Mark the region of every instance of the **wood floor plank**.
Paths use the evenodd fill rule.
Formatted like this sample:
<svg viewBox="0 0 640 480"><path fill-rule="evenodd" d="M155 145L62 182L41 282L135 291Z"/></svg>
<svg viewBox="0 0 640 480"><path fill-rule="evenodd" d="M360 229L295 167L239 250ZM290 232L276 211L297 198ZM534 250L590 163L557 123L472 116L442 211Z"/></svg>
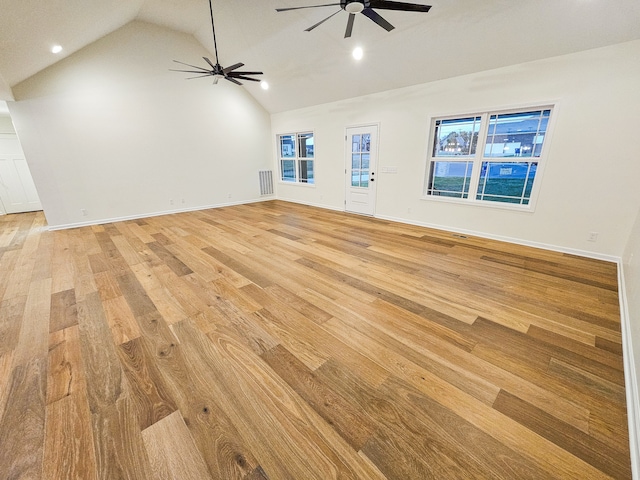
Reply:
<svg viewBox="0 0 640 480"><path fill-rule="evenodd" d="M272 284L273 282L263 275L255 271L240 261L211 246L203 248L203 251L217 260L230 268L252 282L261 287L266 287Z"/></svg>
<svg viewBox="0 0 640 480"><path fill-rule="evenodd" d="M85 395L74 392L47 405L46 414L46 426L44 456L42 479L53 480L77 478L92 480L98 480L91 425L91 416Z"/></svg>
<svg viewBox="0 0 640 480"><path fill-rule="evenodd" d="M311 372L304 364L283 347L279 345L261 355L262 359L282 378L317 412L351 445L354 450L360 450L374 432L374 426L368 417L362 414L351 406L347 401L324 384L322 380Z"/></svg>
<svg viewBox="0 0 640 480"><path fill-rule="evenodd" d="M26 294L25 296L17 297L0 302L0 337L3 341L0 341L0 356L13 351L17 345L22 324L22 320L27 299Z"/></svg>
<svg viewBox="0 0 640 480"><path fill-rule="evenodd" d="M180 478L185 479L201 480L211 479L208 468L198 451L194 441L180 413L176 411L148 428L142 432L144 442L155 478L168 480Z"/></svg>
<svg viewBox="0 0 640 480"><path fill-rule="evenodd" d="M140 328L124 296L120 296L103 301L102 304L107 321L115 344L119 345L139 337L141 335Z"/></svg>
<svg viewBox="0 0 640 480"><path fill-rule="evenodd" d="M193 272L190 268L177 258L159 242L152 242L147 244L150 249L159 257L162 262L171 268L171 270L179 276L187 275L193 273Z"/></svg>
<svg viewBox="0 0 640 480"><path fill-rule="evenodd" d="M390 478L403 478L405 469L416 468L428 471L427 477L446 478L455 478L459 477L541 479L550 477L546 472L516 452L505 447L494 439L440 405L395 378L391 377L378 389L370 389L346 368L337 362L330 361L318 369L317 374L331 383L342 395L378 421L379 427L386 433L375 441L368 444L364 450L387 472ZM420 468L420 461L427 464ZM428 436L423 435L426 430L430 432Z"/></svg>
<svg viewBox="0 0 640 480"><path fill-rule="evenodd" d="M514 395L501 391L492 407L529 428L544 437L550 440L614 478L628 478L631 474L629 461L617 461L611 460L617 457L615 453L608 445L590 437L586 434L556 420L545 412L524 402Z"/></svg>
<svg viewBox="0 0 640 480"><path fill-rule="evenodd" d="M0 420L2 419L4 411L6 406L6 402L8 397L8 389L7 387L9 384L11 376L12 354L14 352L10 351L0 356L0 383L3 387L0 391Z"/></svg>
<svg viewBox="0 0 640 480"><path fill-rule="evenodd" d="M97 469L99 478L151 478L150 466L143 444L135 405L130 396L129 387L118 358L115 345L109 342L105 343L100 340L111 337L107 322L98 292L94 292L78 304L78 316L81 348L87 382L87 397L92 416L92 428Z"/></svg>
<svg viewBox="0 0 640 480"><path fill-rule="evenodd" d="M165 385L162 376L153 359L143 346L140 337L119 345L117 352L125 374L129 382L132 401L136 404L138 413L137 417L141 431L146 429L170 415L177 410L175 403Z"/></svg>
<svg viewBox="0 0 640 480"><path fill-rule="evenodd" d="M243 478L260 466L252 451L239 434L238 429L219 404L220 387L214 390L209 386L217 379L200 359L198 354L188 342L183 341L155 354L157 363L165 381L165 385L171 392L200 454L204 460L213 478ZM143 347L147 352L151 352L151 343L143 338Z"/></svg>
<svg viewBox="0 0 640 480"><path fill-rule="evenodd" d="M225 403L229 414L238 424L246 440L252 439L252 444L267 475L276 478L334 478L343 477L378 478L377 474L361 461L344 441L314 410L298 397L282 379L273 373L260 359L224 337L219 337L212 341L199 335L188 321L175 326L179 329L178 335L182 343L198 344L202 358L224 384L227 390L221 401ZM232 378L223 366L227 364L237 365L236 375ZM275 428L280 433L264 438L265 434ZM236 402L246 396L249 401ZM267 384L270 390L264 390ZM257 395L261 391L265 396Z"/></svg>
<svg viewBox="0 0 640 480"><path fill-rule="evenodd" d="M72 289L71 289L51 294L50 319L50 324L49 331L54 332L77 325L77 315L75 291Z"/></svg>
<svg viewBox="0 0 640 480"><path fill-rule="evenodd" d="M0 474L4 478L40 478L43 464L46 382L46 358L36 357L30 360L21 362L13 368L8 383L3 387L7 389L7 397L3 414L0 424L0 443L2 450L0 457Z"/></svg>
<svg viewBox="0 0 640 480"><path fill-rule="evenodd" d="M77 325L50 334L49 339L48 367L47 372L46 401L48 405L73 394L86 397L86 385L80 349L79 330Z"/></svg>

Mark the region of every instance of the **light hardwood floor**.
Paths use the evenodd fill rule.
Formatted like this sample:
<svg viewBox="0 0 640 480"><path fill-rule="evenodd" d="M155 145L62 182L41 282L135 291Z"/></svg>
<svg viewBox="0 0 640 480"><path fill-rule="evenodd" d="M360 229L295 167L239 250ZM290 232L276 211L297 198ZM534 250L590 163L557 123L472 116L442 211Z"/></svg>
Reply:
<svg viewBox="0 0 640 480"><path fill-rule="evenodd" d="M42 213L0 216L0 478L100 479L328 479L333 478L392 479L568 479L631 478L615 264L286 203L274 201L48 233Z"/></svg>

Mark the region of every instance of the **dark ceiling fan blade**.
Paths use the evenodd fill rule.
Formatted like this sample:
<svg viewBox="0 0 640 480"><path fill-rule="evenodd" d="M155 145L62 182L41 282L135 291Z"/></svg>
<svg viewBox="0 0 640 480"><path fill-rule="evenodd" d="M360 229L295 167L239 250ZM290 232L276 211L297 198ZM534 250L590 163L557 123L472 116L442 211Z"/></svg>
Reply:
<svg viewBox="0 0 640 480"><path fill-rule="evenodd" d="M337 12L330 15L326 18L324 20L320 20L319 22L314 25L312 25L304 31L307 32L309 32L318 26L321 25L335 15L339 14L342 10L343 9L341 9L337 11Z"/></svg>
<svg viewBox="0 0 640 480"><path fill-rule="evenodd" d="M181 72L188 73L194 73L198 74L211 75L211 71L207 70L201 71L185 70L169 69L169 71Z"/></svg>
<svg viewBox="0 0 640 480"><path fill-rule="evenodd" d="M422 12L427 13L432 7L429 5L422 5L410 3L384 0L370 0L370 8L393 10L407 11L416 12Z"/></svg>
<svg viewBox="0 0 640 480"><path fill-rule="evenodd" d="M240 71L235 71L228 74L231 75L261 75L264 73L262 72L256 71L252 72Z"/></svg>
<svg viewBox="0 0 640 480"><path fill-rule="evenodd" d="M215 69L215 65L206 57L202 57L211 67Z"/></svg>
<svg viewBox="0 0 640 480"><path fill-rule="evenodd" d="M223 72L226 73L230 72L234 70L243 66L245 65L242 63L238 63L231 66L224 68L223 67Z"/></svg>
<svg viewBox="0 0 640 480"><path fill-rule="evenodd" d="M244 76L240 75L234 75L234 76L230 78L238 79L252 81L256 82L260 82L260 79L257 79Z"/></svg>
<svg viewBox="0 0 640 480"><path fill-rule="evenodd" d="M331 6L339 6L342 4L338 2L339 3L324 4L320 5L304 6L299 7L281 8L276 9L277 12L281 12L286 11L301 9L313 8Z"/></svg>
<svg viewBox="0 0 640 480"><path fill-rule="evenodd" d="M201 75L192 77L188 77L186 78L187 80L191 79L200 78L211 76L213 75L209 74L204 74L206 75Z"/></svg>
<svg viewBox="0 0 640 480"><path fill-rule="evenodd" d="M361 13L369 18L381 27L388 31L394 30L392 29L396 28L387 21L376 12L370 8L365 8Z"/></svg>
<svg viewBox="0 0 640 480"><path fill-rule="evenodd" d="M354 13L350 13L349 16L346 29L344 38L347 38L351 37L352 32L355 18L356 15Z"/></svg>
<svg viewBox="0 0 640 480"><path fill-rule="evenodd" d="M172 60L176 63L177 63L194 68L196 68L204 71L208 71L208 69L201 67L189 64L175 60Z"/></svg>
<svg viewBox="0 0 640 480"><path fill-rule="evenodd" d="M242 85L242 83L233 78L229 76L225 76L224 78L229 81L238 85Z"/></svg>
<svg viewBox="0 0 640 480"><path fill-rule="evenodd" d="M342 11L342 9L341 9L336 12L317 23L310 27L304 30L308 32L314 29L329 19L336 15Z"/></svg>

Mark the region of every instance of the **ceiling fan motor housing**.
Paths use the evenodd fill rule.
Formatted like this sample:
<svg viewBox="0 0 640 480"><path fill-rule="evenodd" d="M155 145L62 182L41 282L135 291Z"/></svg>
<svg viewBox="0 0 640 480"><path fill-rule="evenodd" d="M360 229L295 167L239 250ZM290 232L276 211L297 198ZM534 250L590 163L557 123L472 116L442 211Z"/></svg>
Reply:
<svg viewBox="0 0 640 480"><path fill-rule="evenodd" d="M346 11L350 13L359 13L366 8L370 8L370 0L341 0L341 8Z"/></svg>

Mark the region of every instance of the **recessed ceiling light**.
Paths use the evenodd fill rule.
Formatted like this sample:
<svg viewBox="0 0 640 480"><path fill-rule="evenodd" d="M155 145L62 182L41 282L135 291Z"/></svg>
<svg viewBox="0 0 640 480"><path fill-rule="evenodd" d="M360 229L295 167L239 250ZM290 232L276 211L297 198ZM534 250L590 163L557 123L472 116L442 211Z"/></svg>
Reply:
<svg viewBox="0 0 640 480"><path fill-rule="evenodd" d="M54 45L51 49L51 52L55 54L60 53L62 50L62 46L58 45Z"/></svg>
<svg viewBox="0 0 640 480"><path fill-rule="evenodd" d="M355 47L352 53L354 59L359 60L363 58L363 49L360 47Z"/></svg>
<svg viewBox="0 0 640 480"><path fill-rule="evenodd" d="M260 83L260 85L263 90L267 90L269 89L269 85L267 81L263 80Z"/></svg>

